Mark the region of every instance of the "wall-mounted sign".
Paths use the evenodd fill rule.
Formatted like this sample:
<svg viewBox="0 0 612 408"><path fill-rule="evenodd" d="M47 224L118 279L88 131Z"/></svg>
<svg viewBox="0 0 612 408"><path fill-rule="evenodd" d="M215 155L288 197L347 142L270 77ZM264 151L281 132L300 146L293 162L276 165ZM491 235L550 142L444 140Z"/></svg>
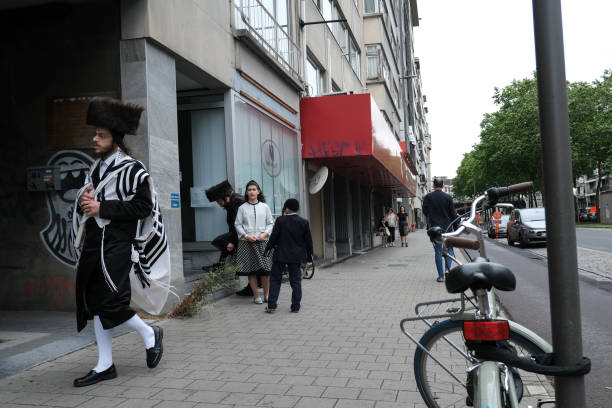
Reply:
<svg viewBox="0 0 612 408"><path fill-rule="evenodd" d="M280 174L282 167L282 155L280 150L275 142L269 139L263 142L261 148L262 161L262 165L267 174L274 178Z"/></svg>
<svg viewBox="0 0 612 408"><path fill-rule="evenodd" d="M171 208L180 208L180 195L177 193L170 193L171 204Z"/></svg>
<svg viewBox="0 0 612 408"><path fill-rule="evenodd" d="M309 189L310 194L315 194L321 190L325 184L328 177L329 172L328 167L324 166L319 168L312 178L310 182Z"/></svg>

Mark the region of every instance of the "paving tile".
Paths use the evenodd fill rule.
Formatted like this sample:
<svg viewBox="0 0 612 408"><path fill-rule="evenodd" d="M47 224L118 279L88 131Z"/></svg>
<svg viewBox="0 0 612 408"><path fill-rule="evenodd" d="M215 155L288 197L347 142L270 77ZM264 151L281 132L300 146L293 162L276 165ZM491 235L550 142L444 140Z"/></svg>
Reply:
<svg viewBox="0 0 612 408"><path fill-rule="evenodd" d="M90 396L76 395L69 395L63 394L65 395L60 395L44 403L47 405L62 407L75 407L95 397Z"/></svg>
<svg viewBox="0 0 612 408"><path fill-rule="evenodd" d="M99 397L95 397L89 400L88 400L82 404L83 407L92 408L108 408L115 407L127 400L123 398Z"/></svg>
<svg viewBox="0 0 612 408"><path fill-rule="evenodd" d="M333 387L327 387L323 393L323 397L330 398L354 399L357 399L361 391L361 390L357 388Z"/></svg>
<svg viewBox="0 0 612 408"><path fill-rule="evenodd" d="M261 394L249 393L245 393L233 392L235 393L230 393L227 397L220 401L221 404L237 406L254 406L258 404L265 396Z"/></svg>
<svg viewBox="0 0 612 408"><path fill-rule="evenodd" d="M321 386L303 385L293 385L286 393L286 395L293 395L311 397L320 397L326 388Z"/></svg>
<svg viewBox="0 0 612 408"><path fill-rule="evenodd" d="M159 400L163 400L180 401L186 400L189 396L193 394L193 390L168 389L161 389L158 393L151 396L151 398Z"/></svg>
<svg viewBox="0 0 612 408"><path fill-rule="evenodd" d="M261 394L283 395L291 388L291 384L259 384L253 391L254 393Z"/></svg>
<svg viewBox="0 0 612 408"><path fill-rule="evenodd" d="M124 403L119 404L116 408L150 408L157 404L161 403L160 402L159 400L143 399L138 398L140 399L128 399L123 402Z"/></svg>
<svg viewBox="0 0 612 408"><path fill-rule="evenodd" d="M189 396L186 400L188 401L197 402L214 403L218 403L230 394L226 392L214 391L206 391L198 391Z"/></svg>
<svg viewBox="0 0 612 408"><path fill-rule="evenodd" d="M293 396L271 395L265 395L263 399L259 401L257 405L258 407L281 408L291 408L296 405L300 398L299 396Z"/></svg>
<svg viewBox="0 0 612 408"><path fill-rule="evenodd" d="M295 408L333 408L337 402L337 399L316 398L308 397L302 397L299 401L295 406Z"/></svg>
<svg viewBox="0 0 612 408"><path fill-rule="evenodd" d="M359 400L347 399L338 399L338 401L334 408L373 408L375 405L378 406L378 403L374 401Z"/></svg>
<svg viewBox="0 0 612 408"><path fill-rule="evenodd" d="M363 390L359 396L359 399L379 401L387 401L392 402L396 401L398 392L394 390L389 390L373 389L369 388Z"/></svg>

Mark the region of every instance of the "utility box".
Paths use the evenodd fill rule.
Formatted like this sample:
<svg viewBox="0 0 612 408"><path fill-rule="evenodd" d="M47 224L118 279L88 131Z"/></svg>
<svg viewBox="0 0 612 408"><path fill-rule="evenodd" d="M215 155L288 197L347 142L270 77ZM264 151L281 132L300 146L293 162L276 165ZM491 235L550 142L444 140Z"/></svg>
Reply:
<svg viewBox="0 0 612 408"><path fill-rule="evenodd" d="M29 167L26 169L27 173L27 191L48 191L61 190L61 177L60 166L41 166L37 167Z"/></svg>

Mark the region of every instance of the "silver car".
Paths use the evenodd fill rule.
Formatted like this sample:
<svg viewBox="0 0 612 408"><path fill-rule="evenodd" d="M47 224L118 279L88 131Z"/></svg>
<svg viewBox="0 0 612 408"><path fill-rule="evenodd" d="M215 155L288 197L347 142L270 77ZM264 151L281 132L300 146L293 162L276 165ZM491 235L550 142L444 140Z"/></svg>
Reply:
<svg viewBox="0 0 612 408"><path fill-rule="evenodd" d="M517 209L513 210L510 220L507 224L507 236L508 244L512 245L517 241L521 247L525 247L530 244L535 243L546 243L547 237L545 218L545 208L527 208L525 209Z"/></svg>

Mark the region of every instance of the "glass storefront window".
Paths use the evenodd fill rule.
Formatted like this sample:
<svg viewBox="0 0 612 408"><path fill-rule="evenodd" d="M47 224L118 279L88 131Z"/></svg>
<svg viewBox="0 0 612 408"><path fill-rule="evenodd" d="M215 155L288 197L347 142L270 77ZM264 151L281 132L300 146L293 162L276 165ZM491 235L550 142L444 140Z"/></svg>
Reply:
<svg viewBox="0 0 612 408"><path fill-rule="evenodd" d="M235 188L240 194L244 194L246 184L251 180L257 181L261 187L272 212L276 216L281 215L282 205L287 198L299 198L299 153L297 143L297 133L263 113L240 98L236 98L235 105L235 155L237 170L236 178L237 182Z"/></svg>

